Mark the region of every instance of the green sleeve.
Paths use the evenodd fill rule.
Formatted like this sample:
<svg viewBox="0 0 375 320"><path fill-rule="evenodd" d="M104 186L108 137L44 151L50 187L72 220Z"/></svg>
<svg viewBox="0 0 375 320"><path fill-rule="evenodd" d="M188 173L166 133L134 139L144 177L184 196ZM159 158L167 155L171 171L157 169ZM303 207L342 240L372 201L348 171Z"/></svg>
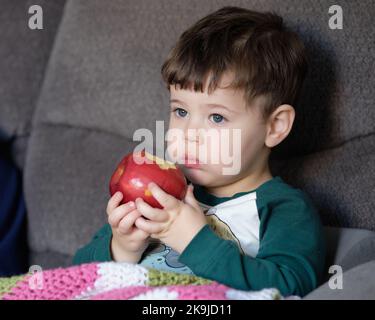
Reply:
<svg viewBox="0 0 375 320"><path fill-rule="evenodd" d="M223 239L216 235L209 225L202 228L180 255L179 261L187 265L196 275L217 281L230 287L242 290L260 290L264 288L277 288L283 296L294 295L304 296L316 287L323 270L325 257L325 250L320 220L310 202L300 198L299 199L281 200L276 203L271 203L261 218L260 235L260 246L256 258L242 254L236 244L232 241Z"/></svg>
<svg viewBox="0 0 375 320"><path fill-rule="evenodd" d="M112 236L112 232L111 228L109 224L106 224L97 232L89 243L78 250L75 255L73 259L73 265L84 264L82 263L99 262L110 261L112 260L110 248L110 244Z"/></svg>

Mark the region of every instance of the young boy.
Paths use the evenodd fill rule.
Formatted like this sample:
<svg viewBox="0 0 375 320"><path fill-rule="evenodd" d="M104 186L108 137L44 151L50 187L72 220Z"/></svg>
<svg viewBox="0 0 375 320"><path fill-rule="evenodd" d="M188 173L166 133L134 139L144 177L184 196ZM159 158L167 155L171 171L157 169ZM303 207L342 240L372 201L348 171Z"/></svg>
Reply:
<svg viewBox="0 0 375 320"><path fill-rule="evenodd" d="M317 286L322 275L325 261L325 247L320 219L310 199L300 190L289 186L279 176L273 177L269 168L268 161L271 150L288 136L295 118L294 104L307 70L305 50L297 35L285 29L281 18L274 14L257 12L235 7L224 7L202 19L183 33L162 67L162 75L171 96L171 111L169 129L179 129L186 134L176 144L186 146L185 154L177 156L185 175L190 182L186 197L181 201L166 193L153 182L148 188L164 209L154 209L141 199L121 205L122 194L118 192L109 200L107 208L108 222L94 237L90 243L78 251L73 259L75 264L94 261L124 261L168 271L188 273L214 280L237 289L252 290L275 287L284 295L305 295ZM228 147L238 146L232 157L241 164L236 174L223 174L224 162L213 162L210 157L202 161L203 157L193 152L198 146L205 145L209 155L219 154L224 141L218 136L209 141L199 129L233 132L235 128L241 130L240 139L232 140ZM170 145L169 154L175 154L175 146Z"/></svg>

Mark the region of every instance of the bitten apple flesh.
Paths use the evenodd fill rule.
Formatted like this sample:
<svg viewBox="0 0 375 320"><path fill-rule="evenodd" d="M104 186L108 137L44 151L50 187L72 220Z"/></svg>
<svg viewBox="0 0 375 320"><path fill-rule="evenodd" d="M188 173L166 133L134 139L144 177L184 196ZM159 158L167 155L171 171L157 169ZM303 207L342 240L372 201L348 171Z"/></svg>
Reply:
<svg viewBox="0 0 375 320"><path fill-rule="evenodd" d="M123 197L121 204L131 201L135 201L139 197L141 198L151 206L155 208L163 208L157 200L152 195L148 187L149 182L154 182L167 193L181 200L184 199L187 191L187 182L185 177L181 170L173 163L159 158L151 154L144 150L128 154L120 162L112 176L110 182L110 196L119 191L123 192Z"/></svg>

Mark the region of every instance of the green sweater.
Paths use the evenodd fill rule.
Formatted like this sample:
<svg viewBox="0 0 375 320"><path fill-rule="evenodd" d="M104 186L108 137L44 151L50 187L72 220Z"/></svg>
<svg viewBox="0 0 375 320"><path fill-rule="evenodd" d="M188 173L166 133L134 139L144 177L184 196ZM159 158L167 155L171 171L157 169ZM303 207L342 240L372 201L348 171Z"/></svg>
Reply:
<svg viewBox="0 0 375 320"><path fill-rule="evenodd" d="M254 190L237 193L231 197L217 197L206 192L203 186L195 185L194 194L206 215L208 222L192 240L180 255L169 247L161 244L156 248L146 250L139 264L146 266L170 271L190 273L213 280L234 288L244 290L258 290L271 287L278 288L284 296L291 295L304 296L318 286L322 277L325 263L325 245L321 222L314 206L308 196L299 189L293 188L277 176L266 182ZM105 224L94 236L90 243L78 250L73 260L73 264L78 264L96 261L111 261L110 243L112 234L109 224Z"/></svg>

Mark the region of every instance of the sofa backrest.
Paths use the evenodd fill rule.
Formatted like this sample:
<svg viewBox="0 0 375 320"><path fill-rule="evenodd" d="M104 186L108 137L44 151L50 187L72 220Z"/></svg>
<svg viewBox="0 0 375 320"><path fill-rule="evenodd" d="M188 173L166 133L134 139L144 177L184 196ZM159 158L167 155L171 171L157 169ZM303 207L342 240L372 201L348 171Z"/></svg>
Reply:
<svg viewBox="0 0 375 320"><path fill-rule="evenodd" d="M29 9L36 2L28 0L6 0L1 2L0 15L0 141L9 147L14 161L21 171L25 164L25 157L31 129L31 120L37 101L54 39L62 14L65 0L50 1L46 0L36 1L43 9L43 30L31 30L28 25L30 16Z"/></svg>
<svg viewBox="0 0 375 320"><path fill-rule="evenodd" d="M272 159L272 170L293 185L303 188L314 200L326 225L375 229L375 219L373 215L374 198L370 196L374 189L375 140L374 135L375 114L372 105L373 89L369 80L374 71L373 23L374 6L371 0L352 3L343 1L344 25L343 30L331 30L328 25L330 1L308 2L294 0L278 1L175 1L171 0L149 1L145 0L131 1L74 0L67 2L48 66L32 123L33 127L26 159L25 182L25 193L29 216L29 236L31 248L38 252L49 250L72 255L78 247L88 242L94 233L106 220L105 208L109 198L108 183L113 170L122 157L138 143L133 141L133 133L140 128L147 128L155 132L155 120L165 120L165 131L168 123L168 95L160 78L160 68L169 50L183 31L201 17L225 5L235 5L262 11L272 10L283 16L288 25L299 32L310 53L311 67L302 97L293 134L276 150Z"/></svg>

